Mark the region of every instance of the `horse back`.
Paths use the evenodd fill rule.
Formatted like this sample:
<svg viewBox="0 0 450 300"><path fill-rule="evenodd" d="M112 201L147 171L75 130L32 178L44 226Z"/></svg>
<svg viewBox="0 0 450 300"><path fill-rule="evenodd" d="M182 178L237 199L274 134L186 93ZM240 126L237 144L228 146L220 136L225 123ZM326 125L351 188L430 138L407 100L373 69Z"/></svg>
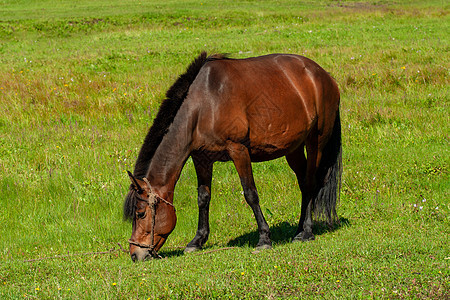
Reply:
<svg viewBox="0 0 450 300"><path fill-rule="evenodd" d="M221 148L227 140L244 143L248 146L256 161L270 159L283 155L302 144L314 126L321 130L328 131L327 124L334 122L334 117L339 105L339 93L336 83L328 73L312 60L298 55L274 54L254 58L217 60L206 63L189 90L189 98L198 109L196 134L198 139L195 147L210 147L213 152ZM333 118L330 122L326 121L329 116Z"/></svg>

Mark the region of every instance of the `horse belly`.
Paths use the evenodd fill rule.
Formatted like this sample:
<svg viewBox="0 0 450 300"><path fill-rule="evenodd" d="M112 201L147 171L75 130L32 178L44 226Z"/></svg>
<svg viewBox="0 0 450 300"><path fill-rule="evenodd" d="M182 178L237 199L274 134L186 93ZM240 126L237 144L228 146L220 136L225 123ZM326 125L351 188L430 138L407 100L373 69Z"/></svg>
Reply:
<svg viewBox="0 0 450 300"><path fill-rule="evenodd" d="M304 143L305 140L309 131L310 126L305 125L301 126L294 126L299 124L292 123L291 126L284 124L278 124L279 127L274 126L272 123L268 123L267 125L257 129L250 127L249 138L249 148L252 161L263 161L275 159L284 156L297 148Z"/></svg>

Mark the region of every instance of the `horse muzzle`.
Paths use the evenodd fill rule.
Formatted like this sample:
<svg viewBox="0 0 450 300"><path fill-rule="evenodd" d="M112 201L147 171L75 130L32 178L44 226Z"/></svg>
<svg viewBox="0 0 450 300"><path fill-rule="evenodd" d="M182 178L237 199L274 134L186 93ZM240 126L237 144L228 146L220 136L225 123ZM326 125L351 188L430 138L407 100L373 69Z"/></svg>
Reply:
<svg viewBox="0 0 450 300"><path fill-rule="evenodd" d="M149 248L146 248L134 247L134 251L132 252L130 251L131 258L133 262L141 261L145 261L153 259L159 259L163 258L154 250L150 250Z"/></svg>

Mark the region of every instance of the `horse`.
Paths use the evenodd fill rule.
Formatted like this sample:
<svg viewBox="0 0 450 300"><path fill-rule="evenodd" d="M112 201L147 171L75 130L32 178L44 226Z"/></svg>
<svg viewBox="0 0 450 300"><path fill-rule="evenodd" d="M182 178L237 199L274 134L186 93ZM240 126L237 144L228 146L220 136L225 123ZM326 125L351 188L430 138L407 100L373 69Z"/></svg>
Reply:
<svg viewBox="0 0 450 300"><path fill-rule="evenodd" d="M246 201L251 208L257 223L259 238L256 250L271 248L270 230L261 209L252 171L252 163L276 159L284 156L296 176L302 196L300 220L293 241L309 241L315 238L312 230L313 218L320 218L331 224L337 221L336 204L339 194L342 169L341 125L339 112L340 94L336 81L317 63L305 57L293 54L273 54L236 60L224 54L208 55L203 51L168 90L139 152L133 173L128 172L131 182L124 204L124 218L132 220L132 233L129 241L132 261L140 261L161 257L157 254L175 227L177 218L173 200L175 187L187 158L192 158L197 177L198 197L198 226L195 236L186 246L185 253L202 249L210 234L209 217L213 163L219 161L232 161L238 173Z"/></svg>

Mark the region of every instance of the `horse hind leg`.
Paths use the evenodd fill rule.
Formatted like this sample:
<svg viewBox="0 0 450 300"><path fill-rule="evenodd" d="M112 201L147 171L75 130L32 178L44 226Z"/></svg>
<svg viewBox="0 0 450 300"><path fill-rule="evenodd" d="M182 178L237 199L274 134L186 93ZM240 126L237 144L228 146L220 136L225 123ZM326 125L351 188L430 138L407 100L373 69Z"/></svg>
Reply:
<svg viewBox="0 0 450 300"><path fill-rule="evenodd" d="M314 210L315 219L326 219L330 227L337 220L336 205L342 171L342 161L341 128L339 114L338 114L329 135L318 135L317 130L313 130L306 142L307 157L306 160L306 171L305 184L302 190L302 210L298 229L294 240L299 240L304 241L314 239L312 231L312 211Z"/></svg>
<svg viewBox="0 0 450 300"><path fill-rule="evenodd" d="M295 150L287 155L286 154L286 159L290 168L292 169L295 174L296 175L300 190L303 192L305 190L306 180L306 174L307 162L304 150L305 145L304 144L300 146Z"/></svg>
<svg viewBox="0 0 450 300"><path fill-rule="evenodd" d="M314 195L313 191L315 190L314 186L315 168L315 162L313 165L313 157L315 153L311 153L311 150L308 155L309 161L305 156L304 149L304 145L302 145L293 152L287 155L286 158L289 165L296 175L297 179L302 195L301 214L297 230L294 237L293 241L303 241L314 240L314 235L312 232L312 227L313 223L312 218L312 210Z"/></svg>
<svg viewBox="0 0 450 300"><path fill-rule="evenodd" d="M196 234L192 241L187 245L185 249L185 253L193 252L201 249L208 239L210 231L209 222L209 207L211 196L212 168L213 163L208 161L207 162L193 155L193 160L197 176L198 182L198 205L199 211L198 222L198 226Z"/></svg>

